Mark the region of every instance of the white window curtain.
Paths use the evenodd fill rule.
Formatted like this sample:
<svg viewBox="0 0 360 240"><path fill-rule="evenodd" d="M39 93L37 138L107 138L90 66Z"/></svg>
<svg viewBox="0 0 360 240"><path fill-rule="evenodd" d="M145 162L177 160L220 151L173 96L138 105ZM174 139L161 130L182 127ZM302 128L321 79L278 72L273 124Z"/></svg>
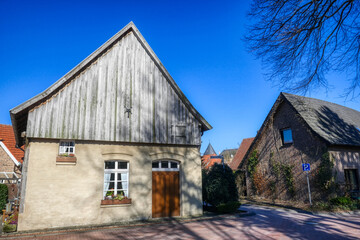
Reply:
<svg viewBox="0 0 360 240"><path fill-rule="evenodd" d="M110 184L110 179L111 173L105 173L104 178L104 191L103 196L104 200L107 192L108 192Z"/></svg>

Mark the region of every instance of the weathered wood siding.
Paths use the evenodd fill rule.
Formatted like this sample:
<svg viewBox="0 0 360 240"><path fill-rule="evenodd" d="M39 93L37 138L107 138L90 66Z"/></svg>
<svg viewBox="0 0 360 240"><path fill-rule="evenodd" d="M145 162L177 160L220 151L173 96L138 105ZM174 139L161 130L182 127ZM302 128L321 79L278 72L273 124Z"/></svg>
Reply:
<svg viewBox="0 0 360 240"><path fill-rule="evenodd" d="M131 32L116 43L111 49L101 56L97 60L57 93L45 102L31 110L28 116L27 137L65 139L72 139L129 142L158 143L171 144L188 144L197 145L201 144L199 122L189 111L150 56L132 32ZM178 136L177 126L186 126L186 136ZM131 109L131 114L126 113L126 109Z"/></svg>

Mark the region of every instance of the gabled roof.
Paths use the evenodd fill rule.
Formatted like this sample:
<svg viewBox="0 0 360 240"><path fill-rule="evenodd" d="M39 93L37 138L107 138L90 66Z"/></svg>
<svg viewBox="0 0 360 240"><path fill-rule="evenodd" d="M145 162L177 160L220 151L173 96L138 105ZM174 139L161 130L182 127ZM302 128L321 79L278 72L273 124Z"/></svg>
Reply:
<svg viewBox="0 0 360 240"><path fill-rule="evenodd" d="M229 165L232 170L237 170L245 155L248 150L254 139L255 138L245 138L247 139L243 139L233 159Z"/></svg>
<svg viewBox="0 0 360 240"><path fill-rule="evenodd" d="M134 34L156 65L163 74L168 82L188 109L200 123L202 131L210 130L212 127L192 105L180 89L163 65L134 24L135 23L131 22L112 37L80 63L74 68L43 92L14 108L10 110L11 119L15 133L15 137L17 144L21 145L20 140L21 133L26 130L27 120L29 111L36 106L46 101L59 92L62 88L68 84L78 75L105 53L122 38L131 32Z"/></svg>
<svg viewBox="0 0 360 240"><path fill-rule="evenodd" d="M329 145L337 145L360 146L360 112L350 108L333 103L317 99L299 96L286 93L281 93L282 96L288 101L307 124L315 133L326 141Z"/></svg>
<svg viewBox="0 0 360 240"><path fill-rule="evenodd" d="M206 155L216 155L216 153L214 149L210 143L209 144L206 150L203 155L205 156Z"/></svg>
<svg viewBox="0 0 360 240"><path fill-rule="evenodd" d="M24 152L21 150L15 147L16 143L13 129L11 125L8 125L0 124L0 146L4 148L5 145L5 151L14 162L17 166L18 165L23 162Z"/></svg>
<svg viewBox="0 0 360 240"><path fill-rule="evenodd" d="M235 155L237 151L237 149L226 149L222 151L219 155L220 155L226 158L227 157L231 157L231 155Z"/></svg>
<svg viewBox="0 0 360 240"><path fill-rule="evenodd" d="M328 144L332 145L353 146L360 147L360 112L350 108L333 103L313 98L305 97L281 92L271 109L252 143L244 156L246 158L264 129L275 114L278 108L284 101L288 102L304 121L312 132L313 132ZM242 165L243 161L239 164Z"/></svg>

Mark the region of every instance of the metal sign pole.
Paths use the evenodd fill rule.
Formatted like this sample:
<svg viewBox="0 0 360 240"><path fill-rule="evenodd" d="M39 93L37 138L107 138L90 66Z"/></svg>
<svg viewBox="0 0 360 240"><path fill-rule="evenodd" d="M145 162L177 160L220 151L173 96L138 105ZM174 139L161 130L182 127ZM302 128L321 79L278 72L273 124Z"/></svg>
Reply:
<svg viewBox="0 0 360 240"><path fill-rule="evenodd" d="M309 199L310 204L312 207L311 193L311 191L309 181L308 171L306 171L307 183L308 187Z"/></svg>

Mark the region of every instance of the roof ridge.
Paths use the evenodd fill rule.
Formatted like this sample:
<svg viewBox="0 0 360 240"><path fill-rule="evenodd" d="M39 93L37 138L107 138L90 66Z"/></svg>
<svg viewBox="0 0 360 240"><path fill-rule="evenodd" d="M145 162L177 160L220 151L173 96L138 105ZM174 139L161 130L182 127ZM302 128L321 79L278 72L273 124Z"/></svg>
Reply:
<svg viewBox="0 0 360 240"><path fill-rule="evenodd" d="M291 95L289 96L300 98L298 97L306 99L311 100L327 103L329 104L338 106L344 108L354 111L359 112L360 114L360 111L357 110L343 105L340 105L340 104L328 101L316 98L303 96L299 95L293 94L282 92L280 93L284 95L283 96L287 99L287 96L285 95Z"/></svg>

